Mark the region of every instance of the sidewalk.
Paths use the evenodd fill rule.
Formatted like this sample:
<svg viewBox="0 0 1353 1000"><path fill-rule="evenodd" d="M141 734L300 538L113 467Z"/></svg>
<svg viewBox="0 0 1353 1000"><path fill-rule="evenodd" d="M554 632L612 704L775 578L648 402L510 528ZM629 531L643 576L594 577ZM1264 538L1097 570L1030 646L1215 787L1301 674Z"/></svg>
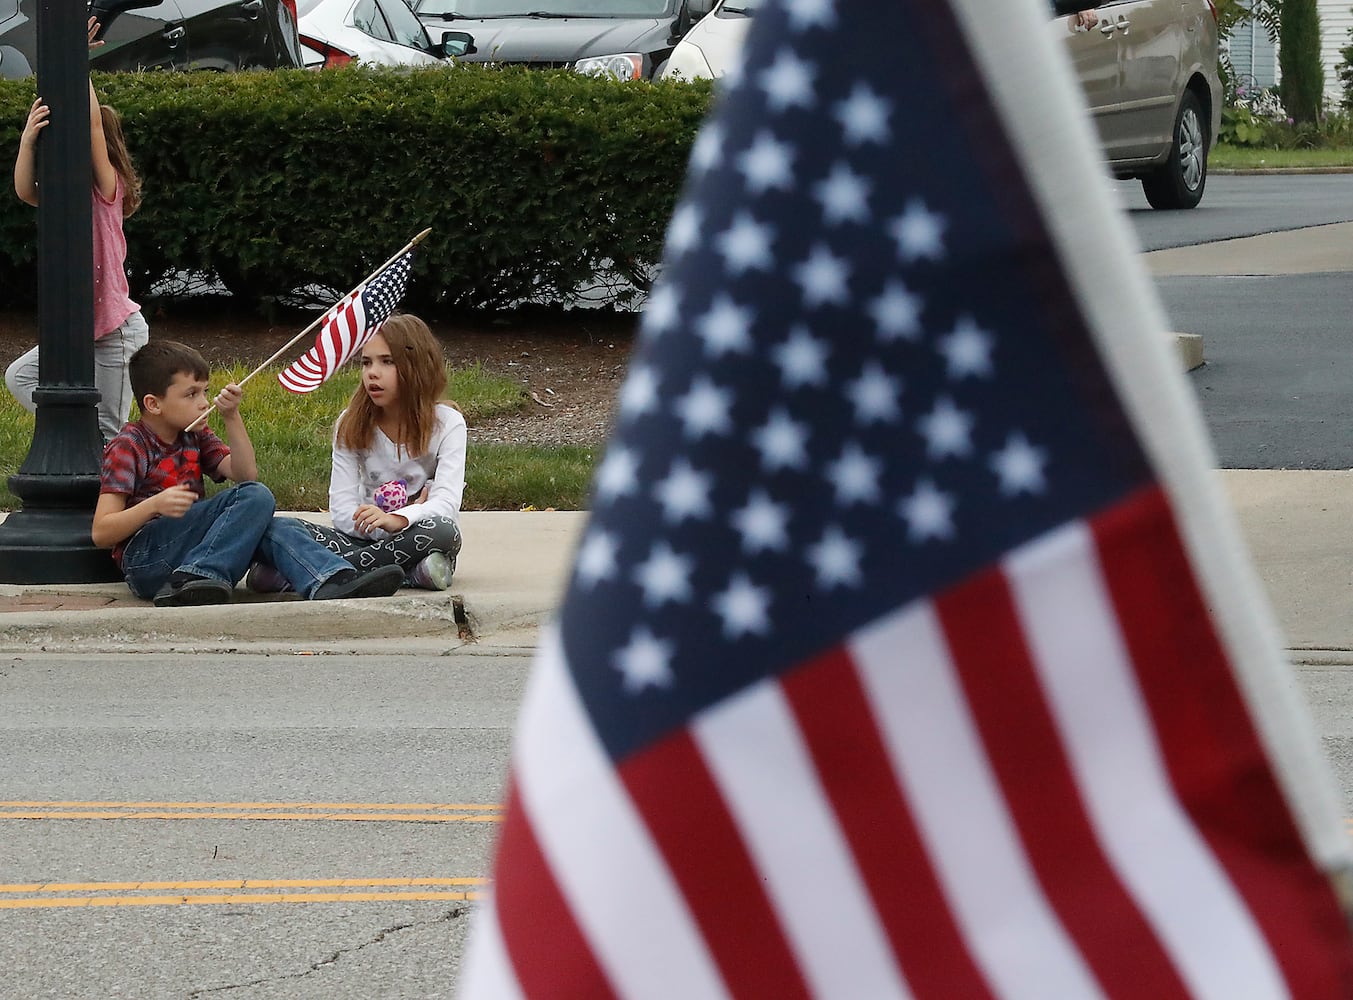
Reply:
<svg viewBox="0 0 1353 1000"><path fill-rule="evenodd" d="M234 605L160 610L131 596L123 584L0 585L0 651L249 651L300 654L387 650L440 652L472 645L486 649L534 647L539 626L551 616L563 591L574 547L587 517L584 512L469 512L462 515L465 543L451 591L440 593L406 589L387 599L308 603L292 595L252 595L240 588ZM1301 662L1353 662L1353 471L1219 471L1292 656Z"/></svg>

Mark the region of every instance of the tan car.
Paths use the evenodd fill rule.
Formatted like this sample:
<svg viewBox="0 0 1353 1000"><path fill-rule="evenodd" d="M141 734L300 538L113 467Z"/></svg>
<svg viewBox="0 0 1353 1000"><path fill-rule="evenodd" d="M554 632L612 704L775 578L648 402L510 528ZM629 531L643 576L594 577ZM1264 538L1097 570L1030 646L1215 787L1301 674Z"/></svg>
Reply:
<svg viewBox="0 0 1353 1000"><path fill-rule="evenodd" d="M1053 0L1055 33L1067 47L1099 133L1110 168L1118 178L1140 178L1148 202L1157 209L1194 208L1201 200L1206 182L1207 159L1221 120L1221 86L1218 74L1218 39L1216 11L1211 0L1112 0L1088 6L1084 0Z"/></svg>

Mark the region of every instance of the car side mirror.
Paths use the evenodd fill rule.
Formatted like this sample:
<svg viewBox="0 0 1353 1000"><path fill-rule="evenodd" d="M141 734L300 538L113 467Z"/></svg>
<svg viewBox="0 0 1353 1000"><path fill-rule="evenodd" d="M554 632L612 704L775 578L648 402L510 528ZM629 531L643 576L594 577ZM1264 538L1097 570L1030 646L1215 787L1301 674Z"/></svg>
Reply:
<svg viewBox="0 0 1353 1000"><path fill-rule="evenodd" d="M687 7L687 13L689 22L693 24L711 12L717 0L688 0Z"/></svg>
<svg viewBox="0 0 1353 1000"><path fill-rule="evenodd" d="M442 36L440 48L444 56L450 58L457 58L468 54L472 54L478 51L471 34L463 31L445 31Z"/></svg>

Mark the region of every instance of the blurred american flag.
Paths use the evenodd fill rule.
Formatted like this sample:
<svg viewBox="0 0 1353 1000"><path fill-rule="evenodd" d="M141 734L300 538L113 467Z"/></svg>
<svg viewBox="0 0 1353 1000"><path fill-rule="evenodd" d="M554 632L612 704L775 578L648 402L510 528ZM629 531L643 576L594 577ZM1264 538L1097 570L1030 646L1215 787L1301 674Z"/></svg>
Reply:
<svg viewBox="0 0 1353 1000"><path fill-rule="evenodd" d="M1042 106L1038 89L1071 82L1045 38L1042 2L782 0L758 9L745 60L694 147L687 190L669 228L663 279L649 302L565 599L539 653L514 742L508 812L461 992L462 997L855 998L1347 997L1353 952L1332 884L1301 825L1255 718L1176 511L1179 500L1121 387L1163 368L1163 327L1108 201L1087 131L1066 94ZM1079 174L1078 224L1105 233L1105 270L1145 289L1126 324L1149 363L1137 373L1108 357L1024 164L1031 161L985 84L1000 59L1052 66L1054 84L1032 82L1029 97ZM1159 420L1197 420L1190 410L1167 399Z"/></svg>

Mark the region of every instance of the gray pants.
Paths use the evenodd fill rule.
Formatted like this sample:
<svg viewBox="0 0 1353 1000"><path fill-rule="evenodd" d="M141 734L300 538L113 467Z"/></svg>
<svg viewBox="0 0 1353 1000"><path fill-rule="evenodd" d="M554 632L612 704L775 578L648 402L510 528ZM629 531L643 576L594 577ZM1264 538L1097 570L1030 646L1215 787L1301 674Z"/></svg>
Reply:
<svg viewBox="0 0 1353 1000"><path fill-rule="evenodd" d="M441 516L420 519L399 532L383 540L369 541L347 535L329 526L316 524L307 520L303 522L313 538L346 560L355 568L363 572L378 567L393 565L401 566L408 572L423 558L432 551L439 551L448 556L453 572L462 542L460 530L454 520Z"/></svg>
<svg viewBox="0 0 1353 1000"><path fill-rule="evenodd" d="M94 384L101 396L98 411L99 428L105 444L117 434L129 418L133 396L127 366L132 354L147 342L149 337L148 325L141 312L131 314L120 327L94 342ZM5 381L9 390L23 407L30 412L36 412L32 394L38 385L39 348L35 347L12 362L5 373Z"/></svg>

